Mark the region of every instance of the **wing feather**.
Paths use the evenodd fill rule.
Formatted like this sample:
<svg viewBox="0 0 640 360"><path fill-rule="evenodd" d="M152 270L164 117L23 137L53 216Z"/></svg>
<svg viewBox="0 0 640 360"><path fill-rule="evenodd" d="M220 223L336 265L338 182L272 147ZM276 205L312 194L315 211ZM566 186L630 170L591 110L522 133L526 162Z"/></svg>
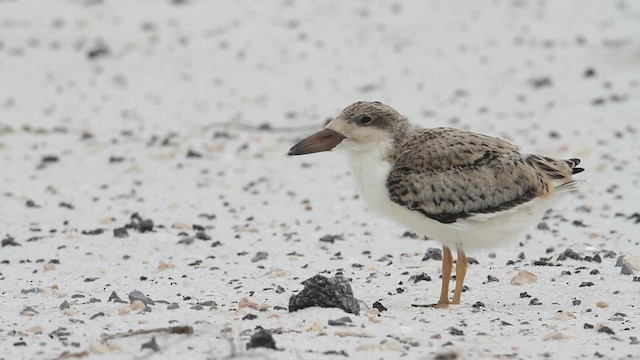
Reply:
<svg viewBox="0 0 640 360"><path fill-rule="evenodd" d="M549 185L546 177L527 161L527 157L520 154L518 147L505 140L455 129L443 128L417 130L405 144L401 147L387 180L387 188L392 201L442 223L452 223L475 214L488 214L510 209L549 192Z"/></svg>

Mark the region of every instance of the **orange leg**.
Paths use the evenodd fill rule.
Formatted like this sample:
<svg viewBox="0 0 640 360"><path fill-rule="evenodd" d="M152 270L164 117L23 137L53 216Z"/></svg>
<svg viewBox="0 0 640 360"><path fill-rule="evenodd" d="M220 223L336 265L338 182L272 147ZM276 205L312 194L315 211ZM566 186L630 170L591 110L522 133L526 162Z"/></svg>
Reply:
<svg viewBox="0 0 640 360"><path fill-rule="evenodd" d="M442 286L441 291L440 298L435 306L437 308L446 308L450 304L448 296L449 286L453 265L453 259L452 254L449 248L443 245L442 271Z"/></svg>
<svg viewBox="0 0 640 360"><path fill-rule="evenodd" d="M454 304L460 304L462 290L468 266L468 261L466 255L462 249L458 246L457 251L458 258L456 265L456 287L455 287L453 299L451 303Z"/></svg>

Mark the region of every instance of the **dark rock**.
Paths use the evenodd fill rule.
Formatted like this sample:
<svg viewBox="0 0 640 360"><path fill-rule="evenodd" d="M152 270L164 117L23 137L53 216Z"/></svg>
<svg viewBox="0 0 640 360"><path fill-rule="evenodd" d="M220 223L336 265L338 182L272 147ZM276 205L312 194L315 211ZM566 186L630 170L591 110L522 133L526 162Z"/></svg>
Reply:
<svg viewBox="0 0 640 360"><path fill-rule="evenodd" d="M550 230L549 226L544 222L542 222L537 225L537 229L540 230L545 231Z"/></svg>
<svg viewBox="0 0 640 360"><path fill-rule="evenodd" d="M193 244L195 240L193 237L184 237L178 241L178 244L189 245Z"/></svg>
<svg viewBox="0 0 640 360"><path fill-rule="evenodd" d="M89 230L83 230L80 232L84 235L99 235L103 233L104 231L103 229L99 228L95 229Z"/></svg>
<svg viewBox="0 0 640 360"><path fill-rule="evenodd" d="M133 213L131 216L131 222L124 227L128 229L133 229L138 231L142 233L149 232L153 230L154 224L151 219L144 219L137 213Z"/></svg>
<svg viewBox="0 0 640 360"><path fill-rule="evenodd" d="M478 309L480 308L484 308L485 306L485 304L479 301L476 302L476 303L472 305L472 308Z"/></svg>
<svg viewBox="0 0 640 360"><path fill-rule="evenodd" d="M198 231L195 235L195 237L196 239L206 241L211 240L211 237L203 231Z"/></svg>
<svg viewBox="0 0 640 360"><path fill-rule="evenodd" d="M594 327L595 326L587 323L584 323L583 328L586 329L593 329Z"/></svg>
<svg viewBox="0 0 640 360"><path fill-rule="evenodd" d="M114 237L119 238L125 238L129 236L129 235L126 228L124 227L120 227L122 228L117 228L113 230L113 233Z"/></svg>
<svg viewBox="0 0 640 360"><path fill-rule="evenodd" d="M1 245L2 247L9 246L20 246L22 245L17 242L16 242L14 238L9 236L8 236L3 239L2 238Z"/></svg>
<svg viewBox="0 0 640 360"><path fill-rule="evenodd" d="M332 320L333 319L328 320L328 325L333 326L346 326L350 323L352 323L352 321L350 317L346 316L347 317L342 317L338 319Z"/></svg>
<svg viewBox="0 0 640 360"><path fill-rule="evenodd" d="M261 252L257 252L255 256L251 259L251 262L256 262L267 259L268 258L268 254L269 253L260 251Z"/></svg>
<svg viewBox="0 0 640 360"><path fill-rule="evenodd" d="M589 78L593 77L597 75L597 73L595 69L591 67L590 67L586 69L585 70L583 73L583 77L588 78Z"/></svg>
<svg viewBox="0 0 640 360"><path fill-rule="evenodd" d="M40 313L34 309L34 308L30 306L25 306L20 312L21 315L23 315L27 313L31 313L38 314Z"/></svg>
<svg viewBox="0 0 640 360"><path fill-rule="evenodd" d="M559 261L568 259L569 258L576 260L582 260L582 258L578 253L573 250L569 248L564 251L564 252L557 256Z"/></svg>
<svg viewBox="0 0 640 360"><path fill-rule="evenodd" d="M332 278L327 278L321 275L315 275L315 276L302 282L304 289L297 294L291 296L289 300L289 312L292 312L309 307L315 306L324 307L336 307L342 309L348 313L359 314L360 308L357 300L354 296L348 280L341 276L335 276Z"/></svg>
<svg viewBox="0 0 640 360"><path fill-rule="evenodd" d="M434 260L442 260L442 250L438 248L428 248L426 252L421 261Z"/></svg>
<svg viewBox="0 0 640 360"><path fill-rule="evenodd" d="M202 153L196 151L191 149L189 149L186 155L187 158L200 158L202 157Z"/></svg>
<svg viewBox="0 0 640 360"><path fill-rule="evenodd" d="M463 336L464 334L465 333L461 330L455 328L455 327L451 327L448 329L449 333L450 334L456 336Z"/></svg>
<svg viewBox="0 0 640 360"><path fill-rule="evenodd" d="M488 283L495 282L499 282L499 279L497 277L490 275L487 276L487 281L485 282L483 282L483 284Z"/></svg>
<svg viewBox="0 0 640 360"><path fill-rule="evenodd" d="M261 327L257 327L256 330L250 339L246 346L247 349L258 348L265 348L277 350L275 341L272 335L267 331Z"/></svg>
<svg viewBox="0 0 640 360"><path fill-rule="evenodd" d="M249 313L247 314L243 317L242 316L242 320L254 320L258 318L258 316L254 314Z"/></svg>
<svg viewBox="0 0 640 360"><path fill-rule="evenodd" d="M60 207L65 208L71 210L75 209L74 208L74 206L72 204L64 202L60 202L59 205Z"/></svg>
<svg viewBox="0 0 640 360"><path fill-rule="evenodd" d="M95 60L99 58L108 56L110 54L110 50L107 46L107 45L101 42L99 42L93 46L87 53L87 58L90 60Z"/></svg>
<svg viewBox="0 0 640 360"><path fill-rule="evenodd" d="M66 300L64 301L59 305L59 309L62 310L71 308L70 307L70 303Z"/></svg>
<svg viewBox="0 0 640 360"><path fill-rule="evenodd" d="M573 299L575 300L572 300L572 305L577 306L581 304L581 300L577 299Z"/></svg>
<svg viewBox="0 0 640 360"><path fill-rule="evenodd" d="M419 282L422 281L430 281L432 280L430 276L423 272L421 274L415 275L410 276L409 281L411 282L412 280L414 284Z"/></svg>
<svg viewBox="0 0 640 360"><path fill-rule="evenodd" d="M625 262L624 261L621 267L621 274L624 275L631 275L635 272L634 271L630 265Z"/></svg>
<svg viewBox="0 0 640 360"><path fill-rule="evenodd" d="M136 300L140 300L141 301L146 305L154 305L155 303L154 301L146 296L141 292L136 290L134 290L128 294L129 302L132 303Z"/></svg>
<svg viewBox="0 0 640 360"><path fill-rule="evenodd" d="M103 312L99 312L95 314L90 317L90 320L96 319L96 318L105 316L105 313Z"/></svg>
<svg viewBox="0 0 640 360"><path fill-rule="evenodd" d="M154 351L154 352L158 352L161 350L160 349L156 341L156 340L155 336L151 338L151 340L141 345L141 350L148 349L150 349Z"/></svg>
<svg viewBox="0 0 640 360"><path fill-rule="evenodd" d="M175 310L180 308L180 306L176 303L174 302L167 306L167 310Z"/></svg>
<svg viewBox="0 0 640 360"><path fill-rule="evenodd" d="M27 289L23 289L21 290L21 294L38 293L39 293L43 291L42 289L38 287L34 287L34 288Z"/></svg>
<svg viewBox="0 0 640 360"><path fill-rule="evenodd" d="M606 326L601 326L598 330L599 333L606 333L611 335L615 335L615 333L610 327Z"/></svg>
<svg viewBox="0 0 640 360"><path fill-rule="evenodd" d="M531 298L529 305L542 305L542 303L537 299L539 298L533 298L532 300Z"/></svg>
<svg viewBox="0 0 640 360"><path fill-rule="evenodd" d="M107 301L107 302L122 303L126 303L126 301L122 300L117 294L115 291L112 291Z"/></svg>
<svg viewBox="0 0 640 360"><path fill-rule="evenodd" d="M331 235L327 234L329 235L325 235L320 238L319 241L324 242L334 243L337 240L344 240L343 235Z"/></svg>
<svg viewBox="0 0 640 360"><path fill-rule="evenodd" d="M383 304L378 301L377 301L372 304L372 307L377 309L380 312L386 311L388 310Z"/></svg>
<svg viewBox="0 0 640 360"><path fill-rule="evenodd" d="M594 283L592 282L582 282L579 287L587 287L594 286Z"/></svg>

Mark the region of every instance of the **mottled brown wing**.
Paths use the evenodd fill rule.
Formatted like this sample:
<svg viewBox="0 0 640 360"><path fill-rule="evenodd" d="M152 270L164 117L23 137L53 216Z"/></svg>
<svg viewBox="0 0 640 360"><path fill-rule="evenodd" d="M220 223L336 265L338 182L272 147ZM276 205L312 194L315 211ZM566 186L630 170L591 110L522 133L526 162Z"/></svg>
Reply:
<svg viewBox="0 0 640 360"><path fill-rule="evenodd" d="M547 181L523 157L516 146L505 140L454 129L439 128L418 130L403 147L387 179L387 188L392 201L442 223L452 223L475 214L487 214L509 209L548 192Z"/></svg>

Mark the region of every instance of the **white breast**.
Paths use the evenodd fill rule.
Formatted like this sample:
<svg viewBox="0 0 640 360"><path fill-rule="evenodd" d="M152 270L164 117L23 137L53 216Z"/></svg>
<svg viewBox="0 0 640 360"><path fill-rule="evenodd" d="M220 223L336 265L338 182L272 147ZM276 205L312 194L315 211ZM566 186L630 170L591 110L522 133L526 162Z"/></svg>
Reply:
<svg viewBox="0 0 640 360"><path fill-rule="evenodd" d="M503 241L516 240L519 235L530 226L538 221L544 210L549 204L549 199L536 199L507 211L489 216L476 216L449 224L444 224L426 217L419 212L410 210L389 200L386 182L392 164L384 160L385 146L364 151L348 151L356 184L360 195L369 205L372 211L378 214L392 219L416 233L436 240L451 248L459 246L465 249L492 247Z"/></svg>

